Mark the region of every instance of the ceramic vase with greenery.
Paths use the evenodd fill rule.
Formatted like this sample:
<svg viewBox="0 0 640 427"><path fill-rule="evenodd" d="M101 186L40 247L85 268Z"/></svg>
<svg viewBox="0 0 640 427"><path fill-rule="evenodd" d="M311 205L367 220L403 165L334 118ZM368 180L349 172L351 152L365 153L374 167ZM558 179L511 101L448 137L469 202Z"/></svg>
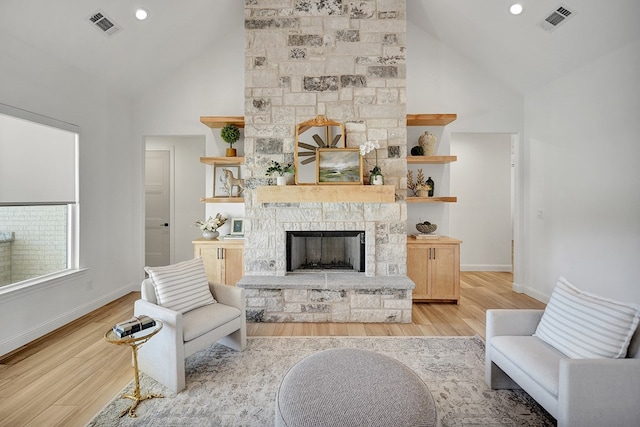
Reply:
<svg viewBox="0 0 640 427"><path fill-rule="evenodd" d="M239 127L234 124L228 124L223 127L221 131L221 135L222 139L230 145L230 148L226 148L226 157L236 157L236 150L232 145L239 140L240 136L240 132Z"/></svg>
<svg viewBox="0 0 640 427"><path fill-rule="evenodd" d="M292 174L295 172L295 168L292 163L285 164L281 164L278 162L272 160L271 165L266 171L266 176L271 176L275 174L277 175L277 185L286 185L287 179L285 175L288 174Z"/></svg>

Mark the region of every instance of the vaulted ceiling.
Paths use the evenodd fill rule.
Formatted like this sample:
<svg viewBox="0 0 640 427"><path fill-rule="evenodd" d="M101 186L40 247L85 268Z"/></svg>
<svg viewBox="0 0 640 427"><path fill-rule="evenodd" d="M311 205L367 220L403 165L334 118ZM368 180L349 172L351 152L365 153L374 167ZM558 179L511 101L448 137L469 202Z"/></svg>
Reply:
<svg viewBox="0 0 640 427"><path fill-rule="evenodd" d="M142 93L185 63L197 57L230 32L243 26L244 0L190 0L186 2L139 0L0 0L0 36L13 38L97 78L116 89L134 95ZM640 14L640 1L634 0L521 0L525 8L523 14L515 16L508 14L508 0L407 0L408 30L410 38L420 37L421 31L414 35L412 28L418 28L474 62L505 84L524 94L615 49L640 38L640 25L636 22ZM550 33L544 30L537 24L562 4L573 12L574 16ZM91 25L87 19L100 10L122 29L116 34L108 38ZM141 22L133 18L136 7L145 7L149 12L149 18Z"/></svg>

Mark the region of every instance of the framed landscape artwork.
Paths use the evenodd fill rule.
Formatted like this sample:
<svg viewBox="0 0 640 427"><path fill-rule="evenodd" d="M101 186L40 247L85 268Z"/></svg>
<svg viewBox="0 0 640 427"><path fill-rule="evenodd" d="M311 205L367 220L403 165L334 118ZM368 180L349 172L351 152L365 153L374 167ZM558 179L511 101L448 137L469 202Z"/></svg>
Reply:
<svg viewBox="0 0 640 427"><path fill-rule="evenodd" d="M352 184L357 185L362 184L362 159L358 148L319 148L316 153L317 159L317 171L316 178L318 184Z"/></svg>

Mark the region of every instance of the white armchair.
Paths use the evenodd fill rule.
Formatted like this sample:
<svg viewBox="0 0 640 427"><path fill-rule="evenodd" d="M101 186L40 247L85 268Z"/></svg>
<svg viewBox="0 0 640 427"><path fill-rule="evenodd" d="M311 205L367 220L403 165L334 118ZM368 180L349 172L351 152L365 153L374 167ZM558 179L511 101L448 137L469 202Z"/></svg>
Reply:
<svg viewBox="0 0 640 427"><path fill-rule="evenodd" d="M487 385L494 389L523 389L551 414L558 421L558 427L637 426L640 421L640 329L636 330L628 349L627 357L620 359L571 359L533 335L543 315L544 310L508 310L488 310L486 317L486 358L485 377Z"/></svg>
<svg viewBox="0 0 640 427"><path fill-rule="evenodd" d="M220 284L208 284L211 292L217 303L194 309L183 314L158 305L151 279L146 279L142 282L141 299L135 302L134 311L136 316L143 314L162 321L164 325L161 331L139 349L138 357L139 369L176 393L185 388L185 358L196 352L217 342L239 351L246 347L246 318L244 289Z"/></svg>

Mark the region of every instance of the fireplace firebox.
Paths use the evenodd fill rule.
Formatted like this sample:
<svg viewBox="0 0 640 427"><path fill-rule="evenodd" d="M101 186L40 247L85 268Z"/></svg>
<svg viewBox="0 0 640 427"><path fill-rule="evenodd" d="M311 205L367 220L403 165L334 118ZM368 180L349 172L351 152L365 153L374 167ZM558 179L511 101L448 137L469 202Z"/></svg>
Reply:
<svg viewBox="0 0 640 427"><path fill-rule="evenodd" d="M365 231L286 231L286 264L287 272L304 271L318 271L335 270L365 272Z"/></svg>

